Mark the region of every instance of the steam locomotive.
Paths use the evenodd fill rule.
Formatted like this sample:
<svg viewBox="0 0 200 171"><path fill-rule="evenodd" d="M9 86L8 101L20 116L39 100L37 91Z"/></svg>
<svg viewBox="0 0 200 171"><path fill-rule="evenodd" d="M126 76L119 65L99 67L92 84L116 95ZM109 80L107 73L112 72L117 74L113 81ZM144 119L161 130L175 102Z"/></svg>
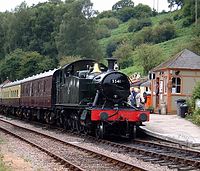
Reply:
<svg viewBox="0 0 200 171"><path fill-rule="evenodd" d="M97 138L104 138L106 135L115 134L128 137L134 137L136 133L136 128L144 122L149 120L149 112L137 108L130 105L127 100L130 93L130 84L127 76L117 70L117 64L115 59L108 59L108 67L94 60L86 59L80 60L66 65L61 68L56 69L26 78L22 80L6 83L0 85L0 111L3 113L15 115L30 120L36 120L50 124L56 124L72 131L83 132L86 134L95 134Z"/></svg>

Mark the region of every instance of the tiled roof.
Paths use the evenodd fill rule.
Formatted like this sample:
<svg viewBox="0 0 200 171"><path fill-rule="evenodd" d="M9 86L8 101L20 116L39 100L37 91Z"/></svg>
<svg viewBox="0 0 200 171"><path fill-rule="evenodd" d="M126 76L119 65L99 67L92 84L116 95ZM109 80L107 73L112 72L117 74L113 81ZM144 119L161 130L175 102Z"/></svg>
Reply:
<svg viewBox="0 0 200 171"><path fill-rule="evenodd" d="M184 49L184 50L177 54L175 56L164 62L159 65L151 70L152 71L162 70L163 69L170 68L174 69L172 68L189 69L200 69L200 56L194 53L187 49Z"/></svg>

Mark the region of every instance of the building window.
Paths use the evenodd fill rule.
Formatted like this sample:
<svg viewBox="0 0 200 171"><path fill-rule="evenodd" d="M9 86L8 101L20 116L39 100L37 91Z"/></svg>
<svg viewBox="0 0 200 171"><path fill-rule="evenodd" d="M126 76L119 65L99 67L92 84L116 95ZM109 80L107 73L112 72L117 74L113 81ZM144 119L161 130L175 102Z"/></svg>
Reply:
<svg viewBox="0 0 200 171"><path fill-rule="evenodd" d="M173 77L172 80L172 94L179 93L181 93L181 78L177 77Z"/></svg>

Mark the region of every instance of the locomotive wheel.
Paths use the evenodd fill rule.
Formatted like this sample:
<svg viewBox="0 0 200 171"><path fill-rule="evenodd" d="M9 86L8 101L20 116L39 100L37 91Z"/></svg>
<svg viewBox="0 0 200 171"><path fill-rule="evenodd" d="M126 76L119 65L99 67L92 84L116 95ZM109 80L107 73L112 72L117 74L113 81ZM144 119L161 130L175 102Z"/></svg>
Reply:
<svg viewBox="0 0 200 171"><path fill-rule="evenodd" d="M86 124L84 127L83 125L83 132L85 135L89 135L90 134L90 130Z"/></svg>
<svg viewBox="0 0 200 171"><path fill-rule="evenodd" d="M32 117L31 112L30 110L25 110L25 116L26 120L30 121Z"/></svg>
<svg viewBox="0 0 200 171"><path fill-rule="evenodd" d="M103 139L105 136L105 124L102 122L100 122L97 126L95 132L96 138L101 139Z"/></svg>
<svg viewBox="0 0 200 171"><path fill-rule="evenodd" d="M81 125L79 120L76 120L75 123L77 132L80 133L83 131L83 126Z"/></svg>
<svg viewBox="0 0 200 171"><path fill-rule="evenodd" d="M71 124L71 128L70 126L71 132L74 132L76 129L76 122L72 117L70 120Z"/></svg>
<svg viewBox="0 0 200 171"><path fill-rule="evenodd" d="M64 117L63 126L65 130L69 130L70 128L70 119L66 117Z"/></svg>
<svg viewBox="0 0 200 171"><path fill-rule="evenodd" d="M59 112L58 110L57 112L56 121L56 125L59 125L57 126L62 127L64 124L64 118L62 116Z"/></svg>
<svg viewBox="0 0 200 171"><path fill-rule="evenodd" d="M137 130L137 126L136 125L132 125L130 128L130 134L129 138L131 139L135 139L136 138Z"/></svg>

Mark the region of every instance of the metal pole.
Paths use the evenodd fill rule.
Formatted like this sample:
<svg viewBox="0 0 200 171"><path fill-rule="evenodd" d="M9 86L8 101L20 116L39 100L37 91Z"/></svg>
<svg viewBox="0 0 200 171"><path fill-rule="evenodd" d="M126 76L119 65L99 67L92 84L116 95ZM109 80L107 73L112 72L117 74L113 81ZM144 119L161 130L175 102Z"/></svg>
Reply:
<svg viewBox="0 0 200 171"><path fill-rule="evenodd" d="M159 9L159 0L157 0L157 13Z"/></svg>
<svg viewBox="0 0 200 171"><path fill-rule="evenodd" d="M198 0L196 0L195 7L196 7L195 10L195 23L197 26L198 13L198 3L197 5Z"/></svg>

